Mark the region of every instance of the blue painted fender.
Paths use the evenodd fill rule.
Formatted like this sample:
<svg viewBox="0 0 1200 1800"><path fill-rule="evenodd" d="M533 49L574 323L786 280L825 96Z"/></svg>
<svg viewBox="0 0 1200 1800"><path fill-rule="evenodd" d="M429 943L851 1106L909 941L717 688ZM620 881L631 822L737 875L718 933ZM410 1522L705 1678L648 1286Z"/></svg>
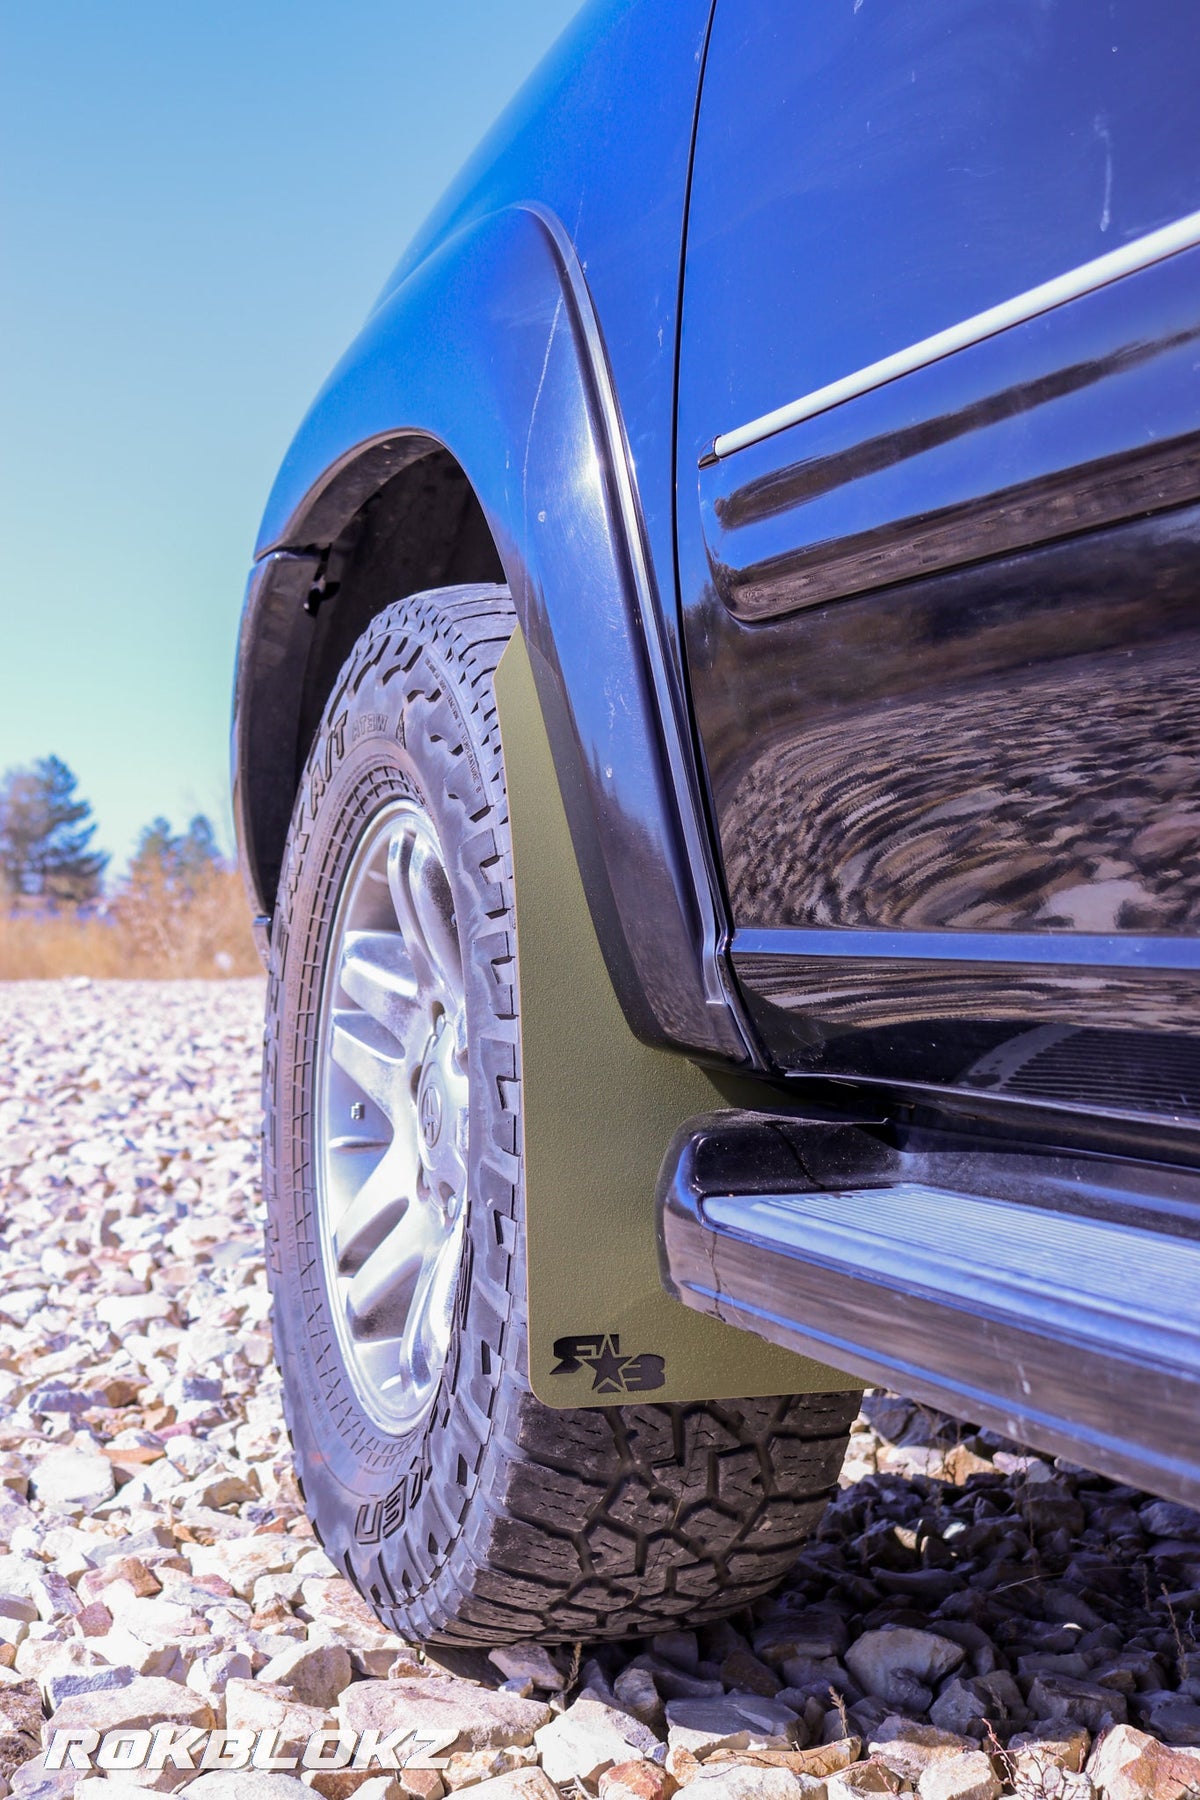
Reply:
<svg viewBox="0 0 1200 1800"><path fill-rule="evenodd" d="M622 426L586 280L567 235L553 215L541 207L509 207L466 226L431 253L375 312L320 394L287 455L268 503L243 628L235 718L236 798L246 862L253 874L261 817L251 785L279 714L298 657L295 623L320 553L385 479L438 445L452 452L475 491L495 541L522 625L583 881L607 968L631 1029L640 1037L728 1063L745 1063L748 1051L724 965L725 924L674 667L670 661Z"/></svg>

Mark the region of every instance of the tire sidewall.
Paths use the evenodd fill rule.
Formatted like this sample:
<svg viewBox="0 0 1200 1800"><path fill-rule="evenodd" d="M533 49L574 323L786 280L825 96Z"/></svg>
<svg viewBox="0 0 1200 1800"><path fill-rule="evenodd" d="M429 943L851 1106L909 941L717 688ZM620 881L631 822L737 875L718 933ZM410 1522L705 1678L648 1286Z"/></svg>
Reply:
<svg viewBox="0 0 1200 1800"><path fill-rule="evenodd" d="M273 931L264 1068L267 1241L286 1412L307 1509L325 1549L388 1625L413 1641L490 1646L535 1638L552 1643L640 1635L722 1616L767 1590L792 1561L832 1489L858 1396L841 1394L558 1410L535 1400L527 1376L516 931L504 772L492 677L515 622L506 590L476 586L419 594L380 613L342 671L307 760L292 820ZM311 1108L322 966L329 952L338 893L361 833L381 808L403 793L419 800L439 835L458 920L468 1021L470 1087L467 1215L450 1354L426 1421L402 1436L386 1437L368 1422L343 1367L317 1245Z"/></svg>
<svg viewBox="0 0 1200 1800"><path fill-rule="evenodd" d="M356 648L325 711L295 805L273 934L265 1098L267 1201L278 1349L292 1399L289 1422L306 1499L330 1549L352 1560L354 1544L331 1542L352 1522L354 1536L368 1546L414 1516L421 1494L452 1491L463 1456L463 1419L448 1428L463 1356L469 1350L472 1268L495 1248L488 1190L518 1184L512 1115L497 1103L496 1045L512 1042L515 1078L515 994L495 982L492 963L478 946L513 924L506 807L498 807L496 752L472 726L471 697L449 654L439 655L437 610L419 597L387 610ZM469 1069L468 1182L464 1235L449 1356L431 1405L421 1422L399 1436L384 1435L364 1412L345 1364L333 1318L319 1239L314 1092L322 974L330 952L339 894L358 844L381 808L404 796L416 800L434 824L449 877L463 956Z"/></svg>

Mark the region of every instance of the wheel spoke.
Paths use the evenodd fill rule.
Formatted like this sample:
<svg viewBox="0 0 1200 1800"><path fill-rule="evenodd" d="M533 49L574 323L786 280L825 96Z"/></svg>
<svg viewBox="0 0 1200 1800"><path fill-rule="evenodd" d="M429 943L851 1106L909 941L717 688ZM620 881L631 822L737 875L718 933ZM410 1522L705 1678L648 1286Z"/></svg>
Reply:
<svg viewBox="0 0 1200 1800"><path fill-rule="evenodd" d="M425 1263L434 1259L438 1235L432 1229L431 1208L414 1200L356 1273L346 1291L347 1318L355 1338L401 1337Z"/></svg>
<svg viewBox="0 0 1200 1800"><path fill-rule="evenodd" d="M418 1008L418 984L404 942L395 931L348 931L345 936L340 976L343 992L401 1043L405 1042L415 1022Z"/></svg>
<svg viewBox="0 0 1200 1800"><path fill-rule="evenodd" d="M330 1051L332 1060L369 1099L376 1104L394 1127L409 1093L408 1062L403 1048L387 1029L361 1010L338 1009L333 1018Z"/></svg>
<svg viewBox="0 0 1200 1800"><path fill-rule="evenodd" d="M458 1013L463 984L462 966L449 884L437 854L411 824L407 823L394 834L388 857L389 888L402 934L417 977L440 991L449 1012Z"/></svg>
<svg viewBox="0 0 1200 1800"><path fill-rule="evenodd" d="M449 1339L450 1315L458 1253L457 1234L437 1256L428 1259L411 1300L399 1349L398 1369L384 1387L419 1387L428 1383L445 1355Z"/></svg>
<svg viewBox="0 0 1200 1800"><path fill-rule="evenodd" d="M340 1274L352 1275L359 1270L399 1221L416 1196L417 1159L412 1147L398 1134L392 1145L368 1175L334 1224L333 1247L336 1266Z"/></svg>
<svg viewBox="0 0 1200 1800"><path fill-rule="evenodd" d="M330 1221L340 1221L363 1188L369 1183L391 1147L391 1139L378 1141L343 1138L331 1142L324 1172L326 1185L326 1208Z"/></svg>

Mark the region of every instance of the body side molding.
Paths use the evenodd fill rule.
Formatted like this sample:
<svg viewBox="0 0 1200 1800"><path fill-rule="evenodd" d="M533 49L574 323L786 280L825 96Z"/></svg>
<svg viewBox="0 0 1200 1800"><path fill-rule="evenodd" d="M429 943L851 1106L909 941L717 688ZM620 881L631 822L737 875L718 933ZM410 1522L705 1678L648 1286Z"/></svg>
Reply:
<svg viewBox="0 0 1200 1800"><path fill-rule="evenodd" d="M1031 319L1200 243L1200 212L1193 212L1061 275L950 326L755 419L717 435L701 459L701 467L731 455L766 438L1007 329Z"/></svg>

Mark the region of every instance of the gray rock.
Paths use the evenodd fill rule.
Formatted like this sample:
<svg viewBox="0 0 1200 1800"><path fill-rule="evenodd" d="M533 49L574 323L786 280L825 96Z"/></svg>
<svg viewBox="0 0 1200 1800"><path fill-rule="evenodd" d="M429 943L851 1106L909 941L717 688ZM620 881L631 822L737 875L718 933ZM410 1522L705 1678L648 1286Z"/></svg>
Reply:
<svg viewBox="0 0 1200 1800"><path fill-rule="evenodd" d="M689 1673L695 1673L699 1660L699 1648L697 1636L694 1631L673 1631L654 1635L651 1639L651 1653Z"/></svg>
<svg viewBox="0 0 1200 1800"><path fill-rule="evenodd" d="M42 1677L41 1685L48 1705L52 1711L67 1700L79 1695L126 1687L137 1679L136 1670L126 1665L106 1665L88 1669L66 1669L61 1672L49 1672Z"/></svg>
<svg viewBox="0 0 1200 1800"><path fill-rule="evenodd" d="M849 1641L849 1632L845 1620L830 1608L807 1608L796 1613L783 1613L772 1619L753 1635L754 1652L767 1664L779 1664L793 1658L816 1660L843 1656Z"/></svg>
<svg viewBox="0 0 1200 1800"><path fill-rule="evenodd" d="M565 1678L544 1646L528 1643L522 1643L489 1650L488 1659L509 1679L528 1680L534 1687L553 1692L561 1691L565 1685Z"/></svg>
<svg viewBox="0 0 1200 1800"><path fill-rule="evenodd" d="M1141 1507L1137 1517L1143 1528L1153 1537L1200 1540L1200 1512L1173 1502L1162 1500L1154 1500Z"/></svg>
<svg viewBox="0 0 1200 1800"><path fill-rule="evenodd" d="M630 1666L617 1676L613 1685L614 1697L621 1706L653 1730L658 1731L665 1729L665 1716L664 1705L651 1672L643 1668Z"/></svg>
<svg viewBox="0 0 1200 1800"><path fill-rule="evenodd" d="M793 1741L798 1741L796 1711L779 1699L754 1693L735 1691L728 1694L727 1701L752 1727L768 1733L792 1737Z"/></svg>
<svg viewBox="0 0 1200 1800"><path fill-rule="evenodd" d="M868 1631L847 1649L844 1662L862 1689L902 1712L925 1711L933 1699L929 1688L961 1665L966 1654L961 1646L935 1634L906 1627Z"/></svg>
<svg viewBox="0 0 1200 1800"><path fill-rule="evenodd" d="M948 1681L929 1710L933 1724L946 1731L979 1736L986 1720L997 1728L1003 1729L1025 1720L1027 1711L1021 1691L1012 1677L1002 1670L987 1676Z"/></svg>
<svg viewBox="0 0 1200 1800"><path fill-rule="evenodd" d="M725 1657L720 1666L721 1680L727 1689L754 1692L769 1697L776 1695L785 1684L785 1678L747 1650L735 1650Z"/></svg>
<svg viewBox="0 0 1200 1800"><path fill-rule="evenodd" d="M660 1695L665 1699L691 1699L720 1698L725 1690L723 1681L718 1678L707 1678L681 1670L658 1656L641 1655L629 1667L645 1671L652 1675Z"/></svg>
<svg viewBox="0 0 1200 1800"><path fill-rule="evenodd" d="M798 1736L796 1715L787 1708L756 1696L732 1696L719 1699L690 1699L669 1701L666 1708L669 1746L673 1749L683 1749L702 1759L716 1749L791 1748ZM755 1708L747 1706L750 1699L759 1702Z"/></svg>
<svg viewBox="0 0 1200 1800"><path fill-rule="evenodd" d="M1188 1696L1167 1690L1135 1696L1134 1705L1143 1726L1168 1745L1186 1747L1200 1745L1200 1704Z"/></svg>
<svg viewBox="0 0 1200 1800"><path fill-rule="evenodd" d="M1060 1674L1076 1679L1086 1678L1090 1668L1089 1660L1079 1652L1035 1652L1018 1657L1017 1672L1020 1677L1031 1679L1038 1674Z"/></svg>
<svg viewBox="0 0 1200 1800"><path fill-rule="evenodd" d="M894 1710L886 1701L876 1696L868 1695L847 1709L847 1717L853 1730L865 1740L873 1736L882 1726L886 1719ZM841 1715L836 1710L825 1715L825 1730L834 1740L841 1735L842 1728Z"/></svg>
<svg viewBox="0 0 1200 1800"><path fill-rule="evenodd" d="M1107 1725L1126 1722L1126 1702L1124 1696L1112 1689L1058 1675L1036 1676L1030 1686L1028 1701L1030 1712L1038 1719L1067 1719L1085 1726L1095 1735Z"/></svg>

